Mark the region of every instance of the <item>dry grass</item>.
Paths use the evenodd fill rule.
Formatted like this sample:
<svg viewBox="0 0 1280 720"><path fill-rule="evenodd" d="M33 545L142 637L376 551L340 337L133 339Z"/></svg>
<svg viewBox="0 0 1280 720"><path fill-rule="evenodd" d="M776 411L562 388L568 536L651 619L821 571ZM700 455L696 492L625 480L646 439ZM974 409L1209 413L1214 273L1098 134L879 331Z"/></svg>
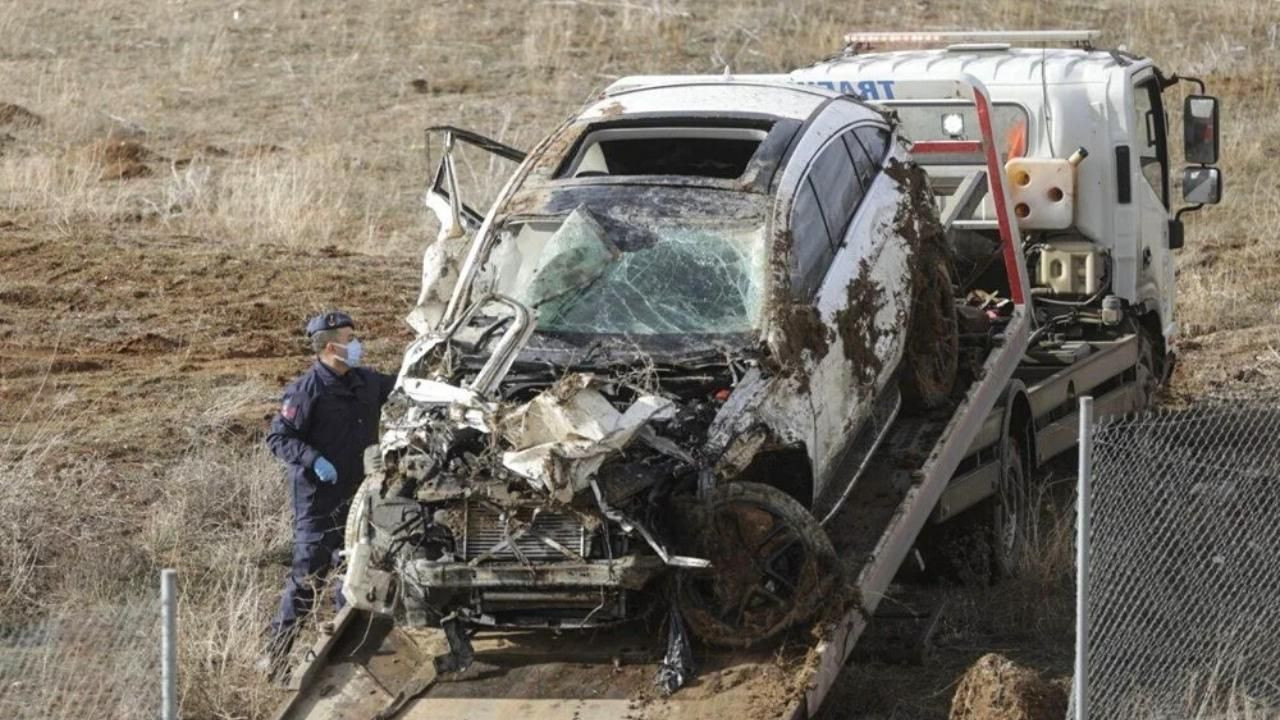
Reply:
<svg viewBox="0 0 1280 720"><path fill-rule="evenodd" d="M1244 687L1238 681L1230 678L1240 677L1239 668L1234 667L1235 663L1223 663L1206 677L1194 679L1188 683L1185 706L1186 716L1192 720L1269 720L1276 717L1276 709L1272 705L1259 702L1254 694L1261 691L1271 695L1274 689L1274 677L1271 682L1271 687L1259 688ZM1257 673L1246 673L1253 676ZM1154 718L1155 714L1147 714Z"/></svg>
<svg viewBox="0 0 1280 720"><path fill-rule="evenodd" d="M13 627L41 616L75 615L85 608L154 604L159 568L171 567L179 570L181 690L185 717L255 717L267 714L280 698L250 671L261 645L262 628L275 606L280 585L280 564L288 559L289 519L278 465L261 444L229 447L223 440L238 411L261 392L254 383L228 389L192 415L186 442L153 477L126 477L103 458L67 457L65 439L41 430L53 416L70 411L71 402L54 400L45 408L39 394L25 422L32 425L21 447L0 445L0 481L6 489L0 500L0 546L6 549L0 568L0 627ZM49 668L49 677L59 677L57 668Z"/></svg>
<svg viewBox="0 0 1280 720"><path fill-rule="evenodd" d="M1008 648L1014 657L1052 675L1068 673L1074 633L1074 605L1075 569L1074 474L1065 471L1066 461L1056 462L1049 471L1033 476L1029 484L1034 507L1039 508L1038 516L1031 518L1026 547L1017 576L991 584L985 576L943 591L947 608L941 644Z"/></svg>
<svg viewBox="0 0 1280 720"><path fill-rule="evenodd" d="M67 458L62 453L66 440L50 430L39 416L26 420L31 426L29 440L17 446L7 437L0 448L6 462L0 463L0 480L6 491L0 495L0 546L5 550L0 572L0 618L6 623L28 618L61 604L79 603L92 604L127 590L116 571L128 565L137 552L119 541L139 520L116 502L112 486L103 481L111 472L103 458ZM75 412L70 397L46 398L50 406L44 413Z"/></svg>
<svg viewBox="0 0 1280 720"><path fill-rule="evenodd" d="M12 0L0 7L5 97L46 119L37 129L12 129L0 162L0 208L68 232L77 225L145 221L230 244L342 245L363 251L412 253L425 236L427 219L416 201L425 174L420 129L433 121L470 125L527 146L593 93L619 75L648 72L774 71L802 65L836 49L845 30L910 27L1102 27L1113 41L1152 55L1166 68L1203 76L1224 99L1224 161L1228 190L1223 207L1189 217L1189 247L1181 255L1181 320L1190 335L1280 322L1280 290L1266 280L1280 230L1279 181L1269 167L1280 154L1280 118L1274 110L1280 97L1280 9L1268 0L1092 2L1045 6L1001 0L985 3L979 23L960 0L921 3L804 1L797 3L589 0L431 4L394 0L369 13L294 1L248 6L205 0L177 5L159 0L106 0L44 3L38 8ZM85 147L108 136L133 138L149 151L147 178L102 181L103 164L86 158Z"/></svg>
<svg viewBox="0 0 1280 720"><path fill-rule="evenodd" d="M1189 217L1188 246L1179 256L1182 324L1192 335L1280 323L1280 285L1269 280L1280 241L1280 177L1270 167L1280 156L1280 4L1267 0L1144 0L1042 4L992 0L979 8L962 0L907 2L623 0L542 0L528 3L391 0L372 5L286 0L272 3L148 0L0 0L0 102L16 103L44 119L39 125L0 125L0 221L84 242L88 253L101 238L145 241L160 231L197 237L251 257L263 245L342 248L402 257L411 276L423 241L433 235L419 200L426 172L421 128L438 122L469 126L527 147L591 95L620 75L653 72L775 71L805 64L838 49L840 35L851 29L1101 27L1114 42L1154 55L1164 68L1202 75L1223 99L1226 203ZM217 429L230 411L208 406L221 394L180 399L201 409L142 465L71 452L47 414L97 412L97 407L26 382L17 393L28 412L0 449L0 621L12 622L65 605L150 593L159 566L179 567L183 593L185 717L261 717L270 699L247 673L259 630L269 615L283 570L271 562L289 541L287 512L279 469L260 448ZM1060 632L1035 612L1035 602L1061 596L1061 529L1051 530L1017 616L1045 635ZM97 149L107 140L138 143L136 178L106 179L126 169ZM263 389L230 382L232 399Z"/></svg>
<svg viewBox="0 0 1280 720"><path fill-rule="evenodd" d="M50 443L39 456L26 455L0 472L7 491L0 502L0 542L9 554L0 568L0 604L5 626L41 615L73 614L89 607L120 607L153 601L160 567L179 569L181 692L185 717L265 716L280 697L250 671L261 644L262 625L274 609L280 583L279 558L287 556L288 523L278 470L263 448L200 447L184 456L150 489L158 494L143 509L119 505L118 488L96 484L107 473L100 467L80 462L57 470L49 465L58 448ZM135 617L144 640L158 641L150 631L156 615L119 612L120 623ZM120 662L119 648L100 648L102 662ZM59 668L49 668L48 676L59 679ZM159 647L151 646L146 656L153 657Z"/></svg>
<svg viewBox="0 0 1280 720"><path fill-rule="evenodd" d="M283 510L285 494L278 467L262 446L228 451L218 446L195 448L170 469L156 505L164 510L152 514L142 529L140 542L152 567L175 567L179 571L182 639L179 661L183 671L181 692L186 717L264 715L280 699L250 670L261 647L263 625L275 608L280 586L279 560L288 554L289 522Z"/></svg>

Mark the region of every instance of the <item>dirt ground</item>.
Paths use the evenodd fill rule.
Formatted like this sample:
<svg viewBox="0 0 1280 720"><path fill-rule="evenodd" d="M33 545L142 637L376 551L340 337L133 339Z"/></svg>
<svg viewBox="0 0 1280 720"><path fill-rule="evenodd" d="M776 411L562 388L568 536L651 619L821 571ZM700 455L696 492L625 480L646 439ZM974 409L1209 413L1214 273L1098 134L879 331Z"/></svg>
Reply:
<svg viewBox="0 0 1280 720"><path fill-rule="evenodd" d="M814 0L794 4L588 1L526 3L390 0L372 7L338 2L225 3L214 0L58 0L37 4L0 0L0 373L0 460L47 480L34 494L65 487L93 501L55 516L68 523L34 539L19 508L0 518L29 544L74 536L77 547L0 567L0 625L59 605L101 601L150 587L157 567L178 564L193 622L211 627L186 649L185 717L263 717L274 703L247 671L280 580L287 507L277 468L259 449L282 386L310 362L301 331L308 315L338 306L355 314L373 366L392 370L410 333L402 320L416 296L421 250L434 233L419 200L427 168L422 128L457 123L527 147L613 78L631 73L781 70L835 51L847 30L971 26L973 4L957 0L844 3ZM979 24L995 28L1105 27L1133 49L1147 50L1169 68L1202 76L1223 96L1226 203L1187 217L1187 248L1179 253L1181 343L1169 403L1216 394L1274 394L1280 387L1280 287L1271 276L1280 235L1279 118L1280 7L1271 1L1075 3L1049 9L1010 0L991 0ZM943 718L966 667L993 650L1053 678L1070 669L1069 591L1051 579L1000 591L983 587L938 589L947 606L934 657L921 668L866 659L847 668L826 712L829 718ZM462 178L484 194L488 167L468 166ZM137 561L91 554L96 545L136 551ZM249 500L218 497L228 471Z"/></svg>
<svg viewBox="0 0 1280 720"><path fill-rule="evenodd" d="M237 403L222 429L228 442L243 442L258 439L277 403L280 388L309 365L310 357L301 329L309 315L328 305L345 308L358 317L374 362L388 368L412 333L401 321L416 292L416 267L398 258L348 253L331 246L313 251L265 246L250 255L192 236L103 227L96 236L65 237L11 224L0 230L0 275L6 279L0 293L0 352L5 368L0 390L0 422L13 430L9 443L24 444L35 431L67 436L75 452L94 453L124 464L156 462L191 443L201 415L217 411L228 399ZM45 405L67 406L68 412L44 414ZM20 421L32 416L44 419L39 424ZM360 277L377 278L376 282L352 282Z"/></svg>

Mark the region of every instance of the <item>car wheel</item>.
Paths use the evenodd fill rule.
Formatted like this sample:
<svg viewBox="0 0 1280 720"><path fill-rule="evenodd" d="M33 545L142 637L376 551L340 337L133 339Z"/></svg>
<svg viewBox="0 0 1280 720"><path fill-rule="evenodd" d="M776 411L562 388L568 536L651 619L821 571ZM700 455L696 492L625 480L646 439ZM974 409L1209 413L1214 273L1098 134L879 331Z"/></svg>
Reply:
<svg viewBox="0 0 1280 720"><path fill-rule="evenodd" d="M952 391L957 373L959 342L953 285L947 263L941 257L933 257L922 262L923 270L915 275L910 323L904 354L901 386L904 402L910 407L929 409L938 407L947 401Z"/></svg>
<svg viewBox="0 0 1280 720"><path fill-rule="evenodd" d="M829 537L811 513L800 502L772 486L746 482L725 484L711 489L699 505L694 543L696 549L713 563L711 571L684 573L677 580L676 599L693 635L710 644L739 648L752 646L772 639L791 626L811 618L821 604L830 602L829 592L839 579L838 561Z"/></svg>

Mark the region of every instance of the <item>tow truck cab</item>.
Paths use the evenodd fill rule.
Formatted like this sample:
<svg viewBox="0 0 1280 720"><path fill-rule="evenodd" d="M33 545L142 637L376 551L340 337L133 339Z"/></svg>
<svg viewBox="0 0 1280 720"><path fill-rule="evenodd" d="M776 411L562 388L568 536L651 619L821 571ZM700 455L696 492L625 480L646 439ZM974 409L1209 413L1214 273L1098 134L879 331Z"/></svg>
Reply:
<svg viewBox="0 0 1280 720"><path fill-rule="evenodd" d="M1181 214L1220 200L1222 180L1218 167L1218 105L1199 79L1164 74L1151 60L1126 51L1094 49L1097 31L1040 31L1032 32L912 33L850 33L843 54L790 73L791 80L856 94L898 111L905 136L917 141L974 139L977 124L972 105L960 100L925 99L908 91L899 78L967 75L981 82L993 100L993 121L1021 229L1025 231L1033 296L1045 321L1086 306L1111 322L1118 312L1138 323L1151 343L1156 374L1166 375L1171 364L1165 360L1176 333L1173 252L1183 245ZM1189 164L1182 172L1182 199L1188 205L1178 210L1171 190L1173 162L1168 116L1185 81L1197 87L1181 101L1185 159ZM929 169L936 193L957 202L960 176L944 157L934 157ZM988 197L953 223L958 236L993 225L995 215ZM1086 154L1074 167L1068 160L1081 148ZM890 50L891 46L912 46L916 49Z"/></svg>

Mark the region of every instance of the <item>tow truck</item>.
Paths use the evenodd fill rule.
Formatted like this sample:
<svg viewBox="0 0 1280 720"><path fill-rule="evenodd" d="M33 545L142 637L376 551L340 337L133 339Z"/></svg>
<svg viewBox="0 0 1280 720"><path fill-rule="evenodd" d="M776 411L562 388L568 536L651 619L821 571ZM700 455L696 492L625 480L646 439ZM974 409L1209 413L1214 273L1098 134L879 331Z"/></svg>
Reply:
<svg viewBox="0 0 1280 720"><path fill-rule="evenodd" d="M439 630L410 630L351 607L341 612L292 676L292 690L277 718L425 718L813 717L820 708L908 555L960 521L978 519L992 538L994 574L1016 573L1030 505L1024 482L1037 466L1075 444L1075 398L1093 394L1099 413L1125 413L1144 407L1175 361L1173 252L1183 245L1182 214L1219 200L1223 181L1218 167L1218 103L1197 79L1165 75L1149 60L1122 51L1094 49L1097 32L852 33L843 54L788 74L753 76L756 81L808 83L859 95L897 113L917 163L926 168L967 298L961 319L969 381L949 407L897 417L854 472L860 473L850 497L822 522L844 564L851 591L831 600L831 610L791 647L700 651L696 680L667 697L651 685L661 655L649 627L560 634L494 633L475 638L471 671L453 675L433 662L452 646ZM1184 80L1198 87L1183 100L1185 156L1182 209L1171 210L1165 94ZM619 79L605 94L645 85L706 81L702 78L649 76ZM888 45L911 45L911 50L884 51Z"/></svg>

